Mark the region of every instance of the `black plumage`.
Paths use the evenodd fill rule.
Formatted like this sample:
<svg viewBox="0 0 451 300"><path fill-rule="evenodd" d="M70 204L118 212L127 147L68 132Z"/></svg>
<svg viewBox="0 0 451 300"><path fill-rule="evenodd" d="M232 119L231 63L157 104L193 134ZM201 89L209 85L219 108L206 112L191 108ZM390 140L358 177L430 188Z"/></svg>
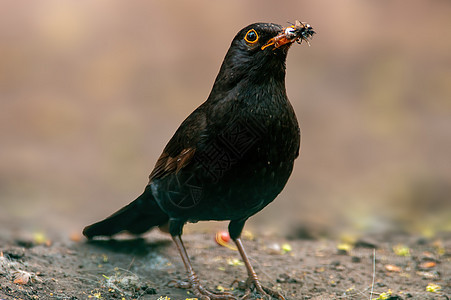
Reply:
<svg viewBox="0 0 451 300"><path fill-rule="evenodd" d="M231 295L218 295L207 291L200 284L192 268L180 237L184 223L211 220L230 220L229 233L239 249L250 275L249 287L254 286L259 294L265 293L283 299L281 295L261 286L247 258L241 243L240 235L246 220L272 202L284 187L292 171L294 161L299 154L300 132L295 113L286 95L285 82L285 62L288 49L293 42L305 40L313 35L313 29L308 25L297 21L295 25L284 28L280 25L267 23L255 23L244 28L235 36L225 57L208 99L185 119L168 143L149 177L149 182L143 194L130 204L104 220L86 227L82 233L87 237L110 236L121 231L127 231L137 234L144 232L155 226L169 225L169 231L177 245L188 272L191 287L196 295L216 299L229 299Z"/></svg>

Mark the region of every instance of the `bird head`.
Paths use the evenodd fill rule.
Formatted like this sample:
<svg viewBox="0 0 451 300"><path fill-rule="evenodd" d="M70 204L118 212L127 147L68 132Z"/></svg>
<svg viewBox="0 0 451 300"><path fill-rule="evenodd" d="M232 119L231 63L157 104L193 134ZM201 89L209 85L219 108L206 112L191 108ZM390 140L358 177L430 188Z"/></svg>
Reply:
<svg viewBox="0 0 451 300"><path fill-rule="evenodd" d="M244 79L256 82L263 80L274 79L283 81L285 74L285 62L288 50L293 43L297 42L308 41L315 33L310 25L297 21L293 25L286 27L277 24L269 23L255 23L247 26L238 32L234 38L228 51L215 82L215 85L218 90L229 90L235 86Z"/></svg>
<svg viewBox="0 0 451 300"><path fill-rule="evenodd" d="M300 43L305 40L308 44L308 39L312 37L315 33L309 24L296 21L293 25L286 27L282 27L281 25L270 23L258 23L252 24L242 29L235 37L231 45L239 46L239 44L243 44L249 51L262 50L269 49L275 51L277 50L285 52L295 42Z"/></svg>

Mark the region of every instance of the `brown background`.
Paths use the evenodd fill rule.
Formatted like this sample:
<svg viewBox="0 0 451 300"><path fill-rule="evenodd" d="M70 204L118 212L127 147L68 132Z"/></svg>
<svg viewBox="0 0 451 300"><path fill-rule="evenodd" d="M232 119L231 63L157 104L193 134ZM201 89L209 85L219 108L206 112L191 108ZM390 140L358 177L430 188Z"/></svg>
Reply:
<svg viewBox="0 0 451 300"><path fill-rule="evenodd" d="M2 1L0 11L0 225L12 229L43 230L62 233L79 232L84 225L105 216L135 198L143 189L153 165L166 143L183 119L206 98L231 40L242 27L259 20L283 24L298 19L309 22L318 33L309 46L292 46L287 63L287 92L300 120L302 131L302 152L287 187L274 203L249 222L250 229L278 230L294 224L323 228L328 231L400 228L426 233L451 229L451 67L451 1L183 1L47 1Z"/></svg>

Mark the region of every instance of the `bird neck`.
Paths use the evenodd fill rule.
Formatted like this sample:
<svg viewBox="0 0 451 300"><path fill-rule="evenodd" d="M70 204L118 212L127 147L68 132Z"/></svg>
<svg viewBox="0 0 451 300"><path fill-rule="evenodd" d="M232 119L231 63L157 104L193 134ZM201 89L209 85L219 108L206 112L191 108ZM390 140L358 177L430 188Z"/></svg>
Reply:
<svg viewBox="0 0 451 300"><path fill-rule="evenodd" d="M208 100L213 101L221 101L231 95L236 95L236 92L242 93L241 89L258 89L266 86L267 87L275 86L282 87L285 91L285 59L279 59L271 59L263 60L258 64L248 64L244 63L231 65L227 63L227 58L223 63L215 81ZM231 91L237 91L234 93Z"/></svg>

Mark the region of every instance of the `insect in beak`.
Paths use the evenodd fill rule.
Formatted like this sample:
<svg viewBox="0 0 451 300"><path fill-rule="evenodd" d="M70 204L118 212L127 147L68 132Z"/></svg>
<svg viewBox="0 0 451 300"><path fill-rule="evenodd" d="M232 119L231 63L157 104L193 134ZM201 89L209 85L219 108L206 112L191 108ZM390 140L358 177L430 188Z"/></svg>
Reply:
<svg viewBox="0 0 451 300"><path fill-rule="evenodd" d="M281 32L276 36L269 40L266 44L261 47L261 51L270 46L274 46L274 50L275 49L279 48L284 45L290 45L295 42L301 44L302 41L306 41L309 46L310 46L308 39L312 37L316 33L313 29L309 24L296 20L295 24L288 27L283 28Z"/></svg>

